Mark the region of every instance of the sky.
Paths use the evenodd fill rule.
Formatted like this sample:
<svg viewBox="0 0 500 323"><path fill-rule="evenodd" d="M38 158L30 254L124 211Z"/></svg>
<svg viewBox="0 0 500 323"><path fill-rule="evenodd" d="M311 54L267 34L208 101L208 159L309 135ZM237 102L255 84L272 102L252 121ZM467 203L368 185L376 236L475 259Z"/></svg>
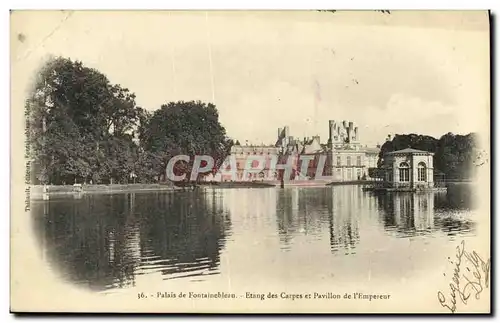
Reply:
<svg viewBox="0 0 500 323"><path fill-rule="evenodd" d="M363 12L272 11L268 12L164 11L41 11L11 13L11 48L14 94L22 96L39 66L51 55L68 57L102 71L110 80L135 92L138 105L148 110L155 110L167 102L181 100L198 100L215 103L220 113L220 120L231 138L254 144L275 144L278 128L289 125L291 135L300 137L320 135L322 143L327 141L329 120L351 120L359 127L361 143L369 145L383 143L388 134L417 133L439 137L448 132L463 134L486 129L489 118L489 37L488 15L484 12L414 12L394 11L390 14Z"/></svg>

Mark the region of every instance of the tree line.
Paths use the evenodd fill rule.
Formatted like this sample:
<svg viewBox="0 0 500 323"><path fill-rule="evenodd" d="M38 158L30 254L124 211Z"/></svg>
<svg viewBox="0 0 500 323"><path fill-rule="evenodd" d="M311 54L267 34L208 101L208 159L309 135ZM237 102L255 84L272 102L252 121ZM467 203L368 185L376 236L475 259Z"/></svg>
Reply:
<svg viewBox="0 0 500 323"><path fill-rule="evenodd" d="M84 66L82 62L59 56L48 61L38 72L28 96L25 107L27 140L29 144L28 157L31 161L31 183L36 184L64 184L85 183L102 184L125 183L156 183L164 181L167 162L172 156L180 154L191 156L202 154L213 156L218 167L230 151L233 141L227 136L224 128L220 123L217 109L214 104L198 101L180 102L168 102L152 113L136 105L136 95L128 89L118 84L111 83L105 75L96 69ZM174 172L190 172L190 164L179 162Z"/></svg>
<svg viewBox="0 0 500 323"><path fill-rule="evenodd" d="M477 161L479 148L477 142L477 135L473 133L462 135L448 133L437 139L430 136L414 134L407 134L395 135L393 139L387 141L382 145L379 153L378 168L374 169L370 169L370 176L381 173L384 161L384 155L389 152L410 148L427 151L434 153L434 171L435 175L447 180L463 180L472 179L475 175L475 162Z"/></svg>
<svg viewBox="0 0 500 323"><path fill-rule="evenodd" d="M121 85L111 83L105 75L96 69L84 66L82 62L60 57L49 60L39 71L27 99L25 108L28 149L27 156L31 161L31 184L56 184L90 183L99 184L128 183L156 183L164 181L167 163L174 155L210 155L215 160L214 171L218 168L229 153L234 142L227 135L219 120L218 110L214 104L197 101L167 102L152 113L136 105L134 93ZM439 138L415 134L397 135L382 145L377 168L369 170L371 178L380 173L385 153L410 147L435 153L434 165L436 174L441 174L448 179L471 179L474 175L474 162L478 155L475 134L459 135L448 133ZM178 174L185 173L190 177L192 163L177 162L174 172Z"/></svg>

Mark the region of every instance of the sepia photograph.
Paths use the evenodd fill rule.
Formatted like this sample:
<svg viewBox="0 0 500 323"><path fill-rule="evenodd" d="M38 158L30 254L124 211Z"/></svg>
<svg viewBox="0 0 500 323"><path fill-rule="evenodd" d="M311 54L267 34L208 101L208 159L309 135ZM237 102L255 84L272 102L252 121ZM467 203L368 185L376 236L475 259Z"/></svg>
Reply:
<svg viewBox="0 0 500 323"><path fill-rule="evenodd" d="M449 314L491 314L491 245L490 12L475 10L237 10L14 10L10 12L11 127L10 312L104 313Z"/></svg>

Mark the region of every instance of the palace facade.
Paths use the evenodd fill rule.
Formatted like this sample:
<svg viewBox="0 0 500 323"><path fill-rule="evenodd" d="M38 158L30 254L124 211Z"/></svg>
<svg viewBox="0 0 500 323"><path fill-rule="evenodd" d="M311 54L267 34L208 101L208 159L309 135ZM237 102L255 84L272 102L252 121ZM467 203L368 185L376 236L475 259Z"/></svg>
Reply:
<svg viewBox="0 0 500 323"><path fill-rule="evenodd" d="M236 181L270 180L276 180L276 175L273 166L273 158L276 159L279 151L278 147L270 145L234 145L231 149L231 154L236 158ZM251 173L245 174L244 170L250 156L262 156L264 163L264 169L258 173ZM253 167L256 167L258 163L257 161L253 161Z"/></svg>
<svg viewBox="0 0 500 323"><path fill-rule="evenodd" d="M298 178L310 179L314 179L317 171L317 168L323 166L321 175L329 177L334 181L351 181L365 179L370 179L369 172L369 168L377 168L378 157L380 150L380 146L374 147L369 147L361 143L359 128L353 122L329 120L329 137L326 144L321 144L319 135L300 140L290 135L288 127L278 129L278 139L275 146L285 155L296 156L297 161L302 156L309 156L311 160L306 171L302 165L297 165L296 169L300 170ZM324 165L321 165L321 157L323 155Z"/></svg>
<svg viewBox="0 0 500 323"><path fill-rule="evenodd" d="M347 121L338 122L330 119L329 124L329 130L328 151L332 156L332 174L333 180L340 181L348 181L365 179L369 179L369 169L377 167L378 156L380 151L380 147L369 147L361 144L359 128L353 122Z"/></svg>
<svg viewBox="0 0 500 323"><path fill-rule="evenodd" d="M257 180L272 181L279 180L280 175L273 167L277 164L283 164L290 159L292 164L291 180L314 180L318 174L333 181L351 181L369 179L369 169L377 167L378 156L380 151L380 147L368 147L361 144L359 128L352 122L344 121L340 122L329 120L329 137L327 143L321 143L320 136L298 138L291 135L288 125L278 129L278 136L274 145L234 145L231 149L231 154L236 160L236 179L232 179L231 176L223 176L213 180L253 181ZM264 163L264 169L258 173L244 173L250 156L262 156ZM301 163L301 159L307 161L307 167ZM258 160L252 162L259 164Z"/></svg>

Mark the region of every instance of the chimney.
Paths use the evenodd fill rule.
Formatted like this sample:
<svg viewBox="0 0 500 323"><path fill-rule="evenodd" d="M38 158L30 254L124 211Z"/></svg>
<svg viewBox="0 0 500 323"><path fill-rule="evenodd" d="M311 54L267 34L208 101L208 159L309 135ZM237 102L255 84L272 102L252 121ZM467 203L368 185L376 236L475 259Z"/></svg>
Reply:
<svg viewBox="0 0 500 323"><path fill-rule="evenodd" d="M327 141L332 142L333 138L333 132L335 125L335 121L333 120L329 120L329 140Z"/></svg>
<svg viewBox="0 0 500 323"><path fill-rule="evenodd" d="M347 128L348 124L347 126L347 121L345 120L344 119L342 123L344 128Z"/></svg>
<svg viewBox="0 0 500 323"><path fill-rule="evenodd" d="M284 137L288 137L290 136L289 131L289 126L285 126L284 129Z"/></svg>
<svg viewBox="0 0 500 323"><path fill-rule="evenodd" d="M278 140L280 138L282 134L282 130L284 130L282 128L278 128Z"/></svg>
<svg viewBox="0 0 500 323"><path fill-rule="evenodd" d="M348 123L349 129L353 130L353 126L354 126L353 122L350 122Z"/></svg>
<svg viewBox="0 0 500 323"><path fill-rule="evenodd" d="M318 141L316 142L320 143L320 136L319 135L315 135L315 137L314 135L312 139Z"/></svg>
<svg viewBox="0 0 500 323"><path fill-rule="evenodd" d="M357 125L354 129L354 136L356 141L360 140L359 139L358 133L358 129Z"/></svg>
<svg viewBox="0 0 500 323"><path fill-rule="evenodd" d="M388 134L386 141L391 141L392 139L391 138L391 134Z"/></svg>

